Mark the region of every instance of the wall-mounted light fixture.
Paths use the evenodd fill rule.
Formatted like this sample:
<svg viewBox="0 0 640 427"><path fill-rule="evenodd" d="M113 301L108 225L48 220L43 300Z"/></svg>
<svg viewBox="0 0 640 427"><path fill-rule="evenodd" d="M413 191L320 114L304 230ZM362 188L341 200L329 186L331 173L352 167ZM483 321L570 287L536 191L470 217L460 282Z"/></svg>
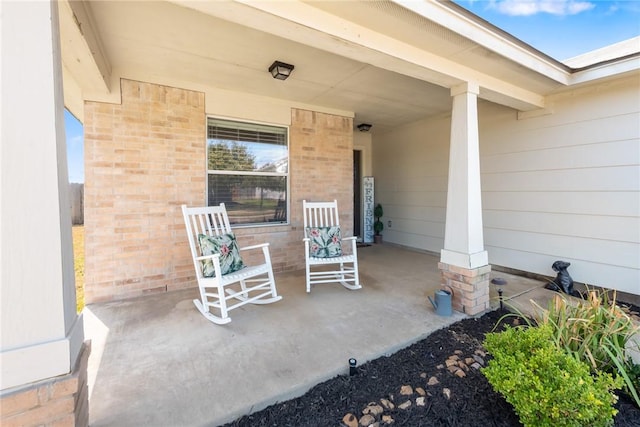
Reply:
<svg viewBox="0 0 640 427"><path fill-rule="evenodd" d="M364 123L360 123L362 124L357 125L358 130L362 132L367 132L371 129L372 125L370 124Z"/></svg>
<svg viewBox="0 0 640 427"><path fill-rule="evenodd" d="M286 80L290 75L294 68L294 66L289 64L278 61L274 61L274 63L269 67L269 71L273 78L281 80Z"/></svg>

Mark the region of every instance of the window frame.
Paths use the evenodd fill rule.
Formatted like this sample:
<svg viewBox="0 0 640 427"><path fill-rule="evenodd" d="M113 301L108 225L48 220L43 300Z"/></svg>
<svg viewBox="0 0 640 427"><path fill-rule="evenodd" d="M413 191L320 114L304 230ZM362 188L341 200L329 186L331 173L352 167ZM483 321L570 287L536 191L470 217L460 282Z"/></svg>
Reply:
<svg viewBox="0 0 640 427"><path fill-rule="evenodd" d="M232 228L278 227L279 226L287 226L291 224L290 215L290 169L290 126L279 124L248 120L242 120L235 118L231 118L220 116L207 115L205 122L205 204L209 207L209 176L214 175L245 176L268 176L285 177L286 183L285 193L286 222L239 223L233 223L231 214L229 218ZM286 143L287 169L286 173L270 172L242 171L218 170L208 168L209 164L209 119L224 121L235 123L252 125L267 126L286 130Z"/></svg>

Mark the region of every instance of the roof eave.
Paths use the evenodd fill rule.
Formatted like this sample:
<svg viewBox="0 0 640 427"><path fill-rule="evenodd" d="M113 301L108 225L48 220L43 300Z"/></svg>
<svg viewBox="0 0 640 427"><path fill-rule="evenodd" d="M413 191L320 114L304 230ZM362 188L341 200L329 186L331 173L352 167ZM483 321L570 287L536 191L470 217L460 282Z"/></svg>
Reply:
<svg viewBox="0 0 640 427"><path fill-rule="evenodd" d="M569 83L570 79L571 68L559 61L540 51L453 2L449 0L416 2L409 0L391 0L394 2L426 18L444 25L450 30L526 68L543 75L557 82L565 85Z"/></svg>

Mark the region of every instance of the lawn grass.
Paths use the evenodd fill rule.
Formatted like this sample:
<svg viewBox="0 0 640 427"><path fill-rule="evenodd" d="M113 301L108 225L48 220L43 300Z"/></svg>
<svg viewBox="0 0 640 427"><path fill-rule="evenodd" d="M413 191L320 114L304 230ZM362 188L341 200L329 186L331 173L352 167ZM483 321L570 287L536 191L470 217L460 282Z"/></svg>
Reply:
<svg viewBox="0 0 640 427"><path fill-rule="evenodd" d="M73 243L75 279L76 293L77 309L78 313L81 312L84 306L84 267L85 257L84 252L84 225L76 225L72 227Z"/></svg>

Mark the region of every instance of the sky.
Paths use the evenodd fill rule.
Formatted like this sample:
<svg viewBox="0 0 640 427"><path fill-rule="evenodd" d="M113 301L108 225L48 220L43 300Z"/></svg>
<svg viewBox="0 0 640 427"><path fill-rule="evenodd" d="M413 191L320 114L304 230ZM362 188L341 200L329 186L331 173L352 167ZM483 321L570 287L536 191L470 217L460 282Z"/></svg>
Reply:
<svg viewBox="0 0 640 427"><path fill-rule="evenodd" d="M456 3L514 36L555 59L562 61L596 49L635 37L640 35L640 0L455 0Z"/></svg>
<svg viewBox="0 0 640 427"><path fill-rule="evenodd" d="M67 151L67 156L69 179L69 183L84 183L84 141L82 124L70 113L65 108L65 127Z"/></svg>
<svg viewBox="0 0 640 427"><path fill-rule="evenodd" d="M593 50L635 37L640 36L640 0L453 0L458 4L544 53L558 60L565 60ZM69 182L84 183L83 140L82 125L69 112L65 111L65 119L69 172Z"/></svg>

